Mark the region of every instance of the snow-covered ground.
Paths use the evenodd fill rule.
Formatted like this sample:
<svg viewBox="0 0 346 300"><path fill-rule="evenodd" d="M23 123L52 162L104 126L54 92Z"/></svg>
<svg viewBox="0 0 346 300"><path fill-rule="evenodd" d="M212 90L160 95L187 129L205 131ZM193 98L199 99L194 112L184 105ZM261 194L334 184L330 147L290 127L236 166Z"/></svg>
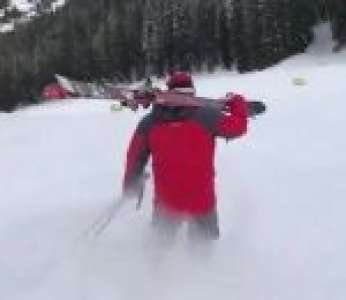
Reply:
<svg viewBox="0 0 346 300"><path fill-rule="evenodd" d="M346 177L345 100L346 52L331 54L327 26L319 27L319 38L306 54L296 56L268 70L243 75L221 72L217 74L195 76L199 95L220 96L230 90L246 94L251 98L267 98L268 113L253 121L248 136L233 142L219 141L216 155L217 187L222 235L208 258L204 260L188 251L183 237L159 260L149 232L151 188L149 182L143 209L137 213L130 202L114 219L113 223L101 237L93 239L84 234L91 224L119 194L127 144L132 132L143 113L111 112L109 102L76 100L28 108L11 114L0 114L0 300L7 300L111 300L164 300L236 299L241 300L344 300L346 296L346 264L345 211ZM306 79L306 84L302 86L293 85L292 80L297 77Z"/></svg>

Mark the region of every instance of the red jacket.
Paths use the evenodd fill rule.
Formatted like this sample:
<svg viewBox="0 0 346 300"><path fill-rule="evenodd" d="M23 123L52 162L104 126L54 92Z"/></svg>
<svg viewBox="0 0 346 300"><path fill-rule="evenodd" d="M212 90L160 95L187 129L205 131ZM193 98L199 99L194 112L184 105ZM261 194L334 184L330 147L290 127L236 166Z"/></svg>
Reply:
<svg viewBox="0 0 346 300"><path fill-rule="evenodd" d="M129 146L123 184L124 193L137 188L143 174L144 168L151 154L155 193L155 207L163 208L174 213L180 213L192 216L206 214L215 209L216 201L214 186L215 173L214 168L215 137L233 138L243 135L247 130L247 104L240 96L230 104L230 114L226 114L208 107L190 108L165 108L157 106L146 116L140 122L133 136Z"/></svg>

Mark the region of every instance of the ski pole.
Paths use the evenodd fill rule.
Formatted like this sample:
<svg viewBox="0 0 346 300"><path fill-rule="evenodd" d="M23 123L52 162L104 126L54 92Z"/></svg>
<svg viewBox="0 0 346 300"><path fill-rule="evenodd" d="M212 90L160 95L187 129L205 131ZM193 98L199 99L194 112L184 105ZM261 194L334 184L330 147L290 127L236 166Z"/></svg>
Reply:
<svg viewBox="0 0 346 300"><path fill-rule="evenodd" d="M136 210L139 210L141 208L143 201L145 189L145 184L146 180L148 180L150 176L149 173L145 172L140 180L141 180L140 185L140 187L137 202L136 206Z"/></svg>
<svg viewBox="0 0 346 300"><path fill-rule="evenodd" d="M105 229L109 226L112 221L114 217L120 210L127 201L123 197L119 197L115 203L112 203L112 205L106 209L86 231L85 235L92 235L96 237L100 236Z"/></svg>

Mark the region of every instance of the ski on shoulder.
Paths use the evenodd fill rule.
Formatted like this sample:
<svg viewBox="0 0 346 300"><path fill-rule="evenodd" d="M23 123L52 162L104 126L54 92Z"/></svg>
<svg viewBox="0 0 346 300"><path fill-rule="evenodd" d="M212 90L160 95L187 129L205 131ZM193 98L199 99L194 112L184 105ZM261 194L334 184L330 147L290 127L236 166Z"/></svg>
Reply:
<svg viewBox="0 0 346 300"><path fill-rule="evenodd" d="M74 96L79 97L97 99L107 99L119 101L122 106L126 106L133 110L137 110L139 107L148 108L151 104L160 105L171 107L203 107L205 106L220 110L227 111L232 93L228 93L226 97L218 99L205 97L200 97L192 95L162 90L145 85L135 88L108 83L101 83L87 82L72 80L64 76L59 75L55 75L58 84ZM252 117L262 114L266 111L266 106L264 102L260 100L248 100L249 115Z"/></svg>

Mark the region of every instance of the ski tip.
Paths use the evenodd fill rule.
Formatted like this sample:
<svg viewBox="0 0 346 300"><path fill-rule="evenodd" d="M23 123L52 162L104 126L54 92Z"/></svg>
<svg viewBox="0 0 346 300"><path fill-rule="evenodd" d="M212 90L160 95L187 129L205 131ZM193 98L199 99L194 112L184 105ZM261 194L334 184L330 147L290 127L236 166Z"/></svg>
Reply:
<svg viewBox="0 0 346 300"><path fill-rule="evenodd" d="M262 101L251 101L248 103L249 113L251 117L252 117L265 113L267 111L267 107L265 103Z"/></svg>

